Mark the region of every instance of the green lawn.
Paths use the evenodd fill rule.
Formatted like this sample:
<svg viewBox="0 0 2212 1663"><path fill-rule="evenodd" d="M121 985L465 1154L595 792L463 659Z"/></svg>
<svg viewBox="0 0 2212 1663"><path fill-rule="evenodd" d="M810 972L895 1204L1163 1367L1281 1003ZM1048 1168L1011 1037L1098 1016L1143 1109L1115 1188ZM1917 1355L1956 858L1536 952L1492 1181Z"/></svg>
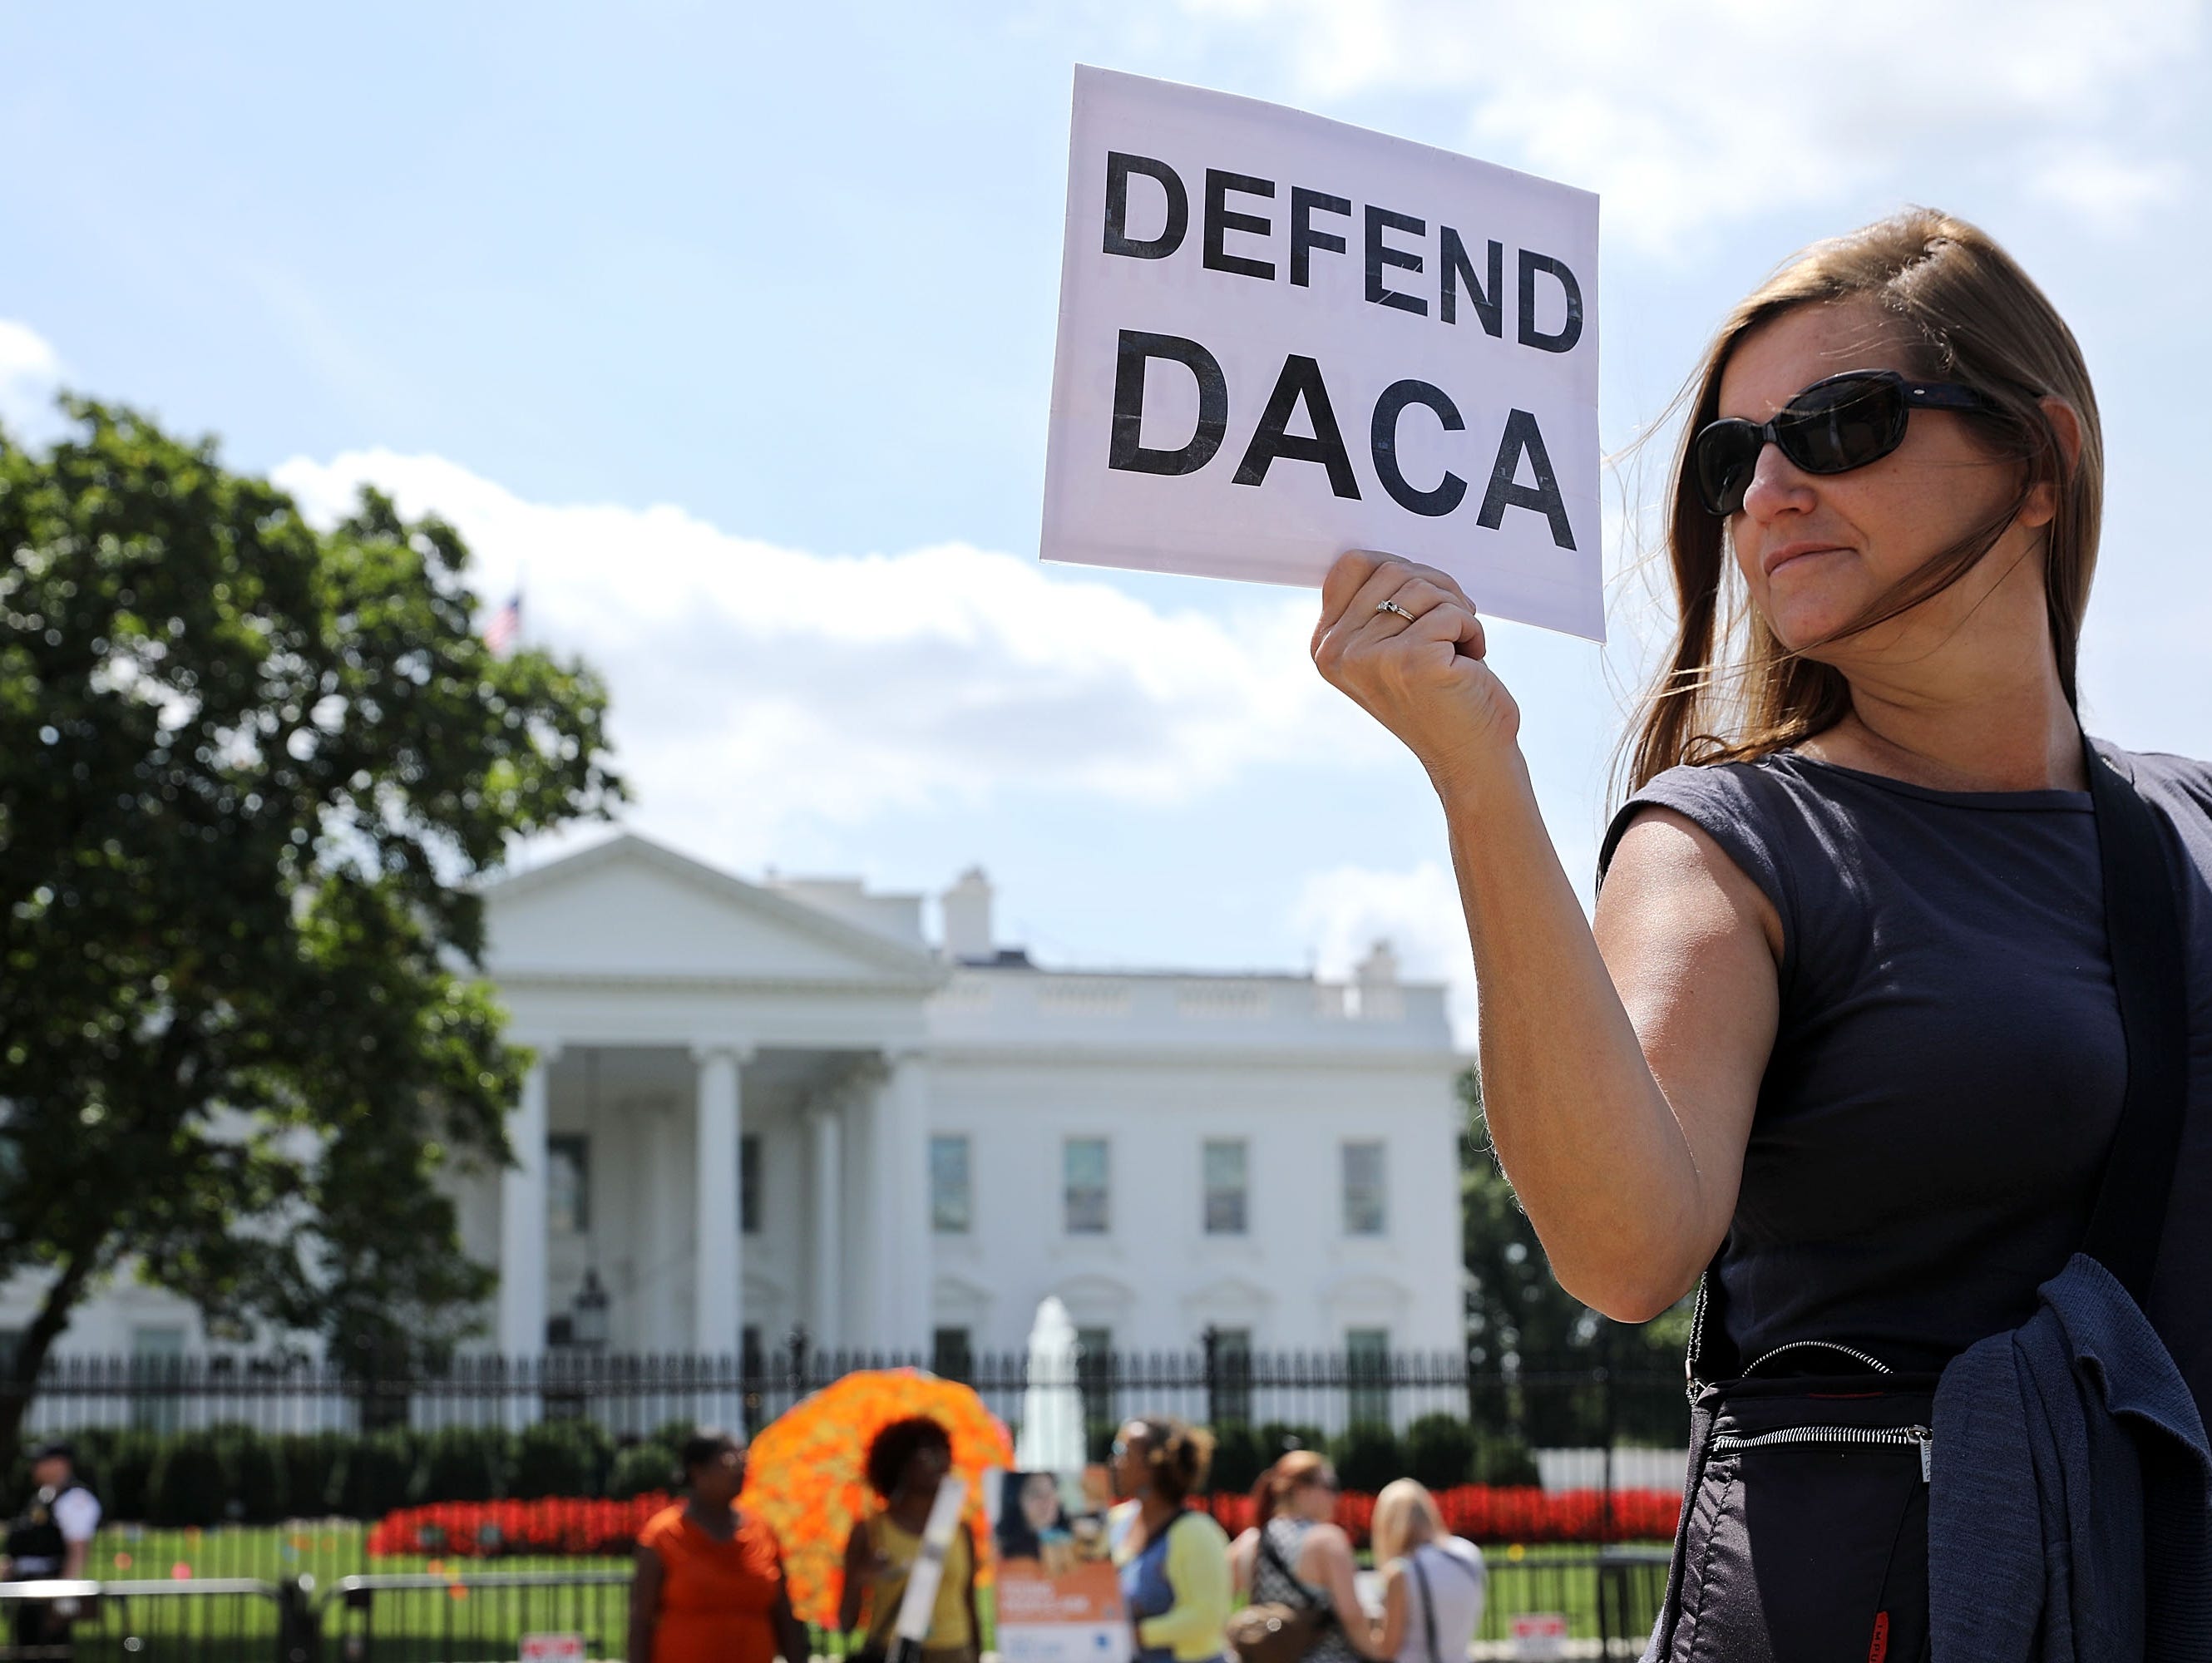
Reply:
<svg viewBox="0 0 2212 1663"><path fill-rule="evenodd" d="M312 1575L324 1611L325 1656L359 1663L513 1659L519 1634L536 1630L584 1632L599 1656L620 1657L627 1621L627 1589L623 1586L520 1590L496 1586L498 1578L517 1572L624 1571L626 1559L516 1557L488 1561L411 1557L368 1559L366 1526L346 1520L274 1527L182 1530L109 1527L95 1541L90 1572L100 1580L169 1580L181 1589L213 1579L243 1578L269 1581ZM243 1595L114 1600L78 1634L80 1657L140 1661L187 1649L195 1657L245 1663L273 1658L277 1613L272 1601ZM1547 1547L1486 1549L1490 1591L1480 1639L1503 1639L1515 1613L1564 1611L1577 1637L1597 1637L1596 1586L1586 1549ZM379 1593L368 1609L345 1609L337 1596L341 1578L359 1574L412 1574L448 1579L428 1588ZM1629 1619L1647 1624L1665 1575L1663 1566L1644 1571ZM825 1652L836 1647L830 1636L817 1636ZM983 1608L988 1646L990 1614L987 1593ZM143 1645L126 1650L125 1639L136 1636Z"/></svg>

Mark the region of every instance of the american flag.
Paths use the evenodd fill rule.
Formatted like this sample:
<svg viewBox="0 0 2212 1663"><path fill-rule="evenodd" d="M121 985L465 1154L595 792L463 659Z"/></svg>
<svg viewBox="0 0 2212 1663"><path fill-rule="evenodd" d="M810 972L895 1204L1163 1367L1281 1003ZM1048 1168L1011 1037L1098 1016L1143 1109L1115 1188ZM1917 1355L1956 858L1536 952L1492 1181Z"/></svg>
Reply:
<svg viewBox="0 0 2212 1663"><path fill-rule="evenodd" d="M495 658L505 658L512 652L520 637L522 600L521 593L519 590L490 616L483 627L483 638L486 646Z"/></svg>

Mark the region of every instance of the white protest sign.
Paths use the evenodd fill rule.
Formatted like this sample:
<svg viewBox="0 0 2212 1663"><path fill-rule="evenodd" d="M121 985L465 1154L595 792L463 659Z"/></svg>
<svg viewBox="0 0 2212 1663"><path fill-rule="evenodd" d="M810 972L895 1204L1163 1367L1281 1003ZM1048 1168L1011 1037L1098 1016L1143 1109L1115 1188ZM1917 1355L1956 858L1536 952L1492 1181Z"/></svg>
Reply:
<svg viewBox="0 0 2212 1663"><path fill-rule="evenodd" d="M918 1647L930 1628L949 1545L960 1528L968 1483L963 1477L950 1475L942 1478L922 1533L920 1552L908 1572L905 1590L895 1622L895 1637Z"/></svg>
<svg viewBox="0 0 2212 1663"><path fill-rule="evenodd" d="M587 1657L585 1637L580 1634L526 1634L520 1638L520 1663L584 1663Z"/></svg>
<svg viewBox="0 0 2212 1663"><path fill-rule="evenodd" d="M1273 105L1082 66L1077 70L1042 553L1054 561L1315 586L1349 548L1382 549L1449 571L1484 612L1603 640L1597 398L1597 200L1592 193Z"/></svg>
<svg viewBox="0 0 2212 1663"><path fill-rule="evenodd" d="M1526 1613L1515 1615L1510 1621L1513 1658L1539 1663L1543 1660L1553 1660L1564 1657L1568 1633L1567 1617L1562 1613Z"/></svg>

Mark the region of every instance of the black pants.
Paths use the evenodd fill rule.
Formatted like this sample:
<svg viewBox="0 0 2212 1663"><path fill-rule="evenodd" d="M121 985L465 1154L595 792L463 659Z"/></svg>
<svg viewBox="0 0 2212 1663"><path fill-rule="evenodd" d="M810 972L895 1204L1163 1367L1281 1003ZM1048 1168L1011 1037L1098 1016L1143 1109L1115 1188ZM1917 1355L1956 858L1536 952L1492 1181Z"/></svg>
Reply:
<svg viewBox="0 0 2212 1663"><path fill-rule="evenodd" d="M1650 1657L1677 1663L1919 1663L1929 1653L1927 1446L1914 1432L1929 1424L1932 1395L1851 1386L1810 1390L1811 1381L1735 1382L1700 1405L1691 1477L1668 1600Z"/></svg>
<svg viewBox="0 0 2212 1663"><path fill-rule="evenodd" d="M53 1615L52 1603L45 1600L23 1600L16 1602L13 1621L13 1659L27 1660L36 1659L64 1660L74 1656L70 1623Z"/></svg>

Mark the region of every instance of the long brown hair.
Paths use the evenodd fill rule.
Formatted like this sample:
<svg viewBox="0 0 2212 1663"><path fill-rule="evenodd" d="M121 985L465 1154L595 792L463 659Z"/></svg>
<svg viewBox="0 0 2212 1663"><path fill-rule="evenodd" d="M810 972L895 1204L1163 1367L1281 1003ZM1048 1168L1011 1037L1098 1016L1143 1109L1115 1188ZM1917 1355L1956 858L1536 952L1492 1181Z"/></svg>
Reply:
<svg viewBox="0 0 2212 1663"><path fill-rule="evenodd" d="M1298 1449L1287 1452L1261 1473L1252 1492L1257 1520L1263 1524L1279 1512L1298 1484L1313 1479L1329 1466L1326 1457L1310 1449Z"/></svg>
<svg viewBox="0 0 2212 1663"><path fill-rule="evenodd" d="M1630 792L1673 765L1748 760L1790 746L1836 724L1850 708L1850 691L1842 672L1805 656L1808 651L1894 618L1955 583L1995 546L2039 484L2052 489L2057 512L2045 532L2045 589L2057 672L2069 705L2076 703L2076 646L2097 556L2103 485L2102 440L2094 391L2077 341L2049 300L2013 258L1978 227L1933 209L1916 209L1803 250L1738 305L1722 325L1682 396L1689 411L1673 466L1667 541L1678 621L1674 640L1624 750ZM1721 376L1746 335L1796 307L1859 300L1875 302L1903 343L1915 376L1963 383L1984 393L1995 409L1966 416L1985 450L2018 467L2018 493L1996 516L1929 560L1835 634L1796 652L1784 648L1750 604L1725 542L1726 524L1701 506L1689 464L1694 434L1717 417ZM2069 468L2040 398L2055 394L2081 421L2081 453Z"/></svg>

